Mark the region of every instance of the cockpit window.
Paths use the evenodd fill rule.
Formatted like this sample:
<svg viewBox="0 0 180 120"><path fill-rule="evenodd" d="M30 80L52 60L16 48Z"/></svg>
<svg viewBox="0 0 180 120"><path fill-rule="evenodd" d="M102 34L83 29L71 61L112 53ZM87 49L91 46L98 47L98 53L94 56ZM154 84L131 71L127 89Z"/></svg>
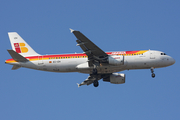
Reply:
<svg viewBox="0 0 180 120"><path fill-rule="evenodd" d="M161 53L161 55L167 55L165 53Z"/></svg>

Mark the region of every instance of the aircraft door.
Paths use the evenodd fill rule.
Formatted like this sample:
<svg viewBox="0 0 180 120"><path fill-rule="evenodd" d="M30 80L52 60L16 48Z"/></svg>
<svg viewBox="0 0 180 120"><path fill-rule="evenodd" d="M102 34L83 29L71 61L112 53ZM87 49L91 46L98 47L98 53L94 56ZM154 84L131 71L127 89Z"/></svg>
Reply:
<svg viewBox="0 0 180 120"><path fill-rule="evenodd" d="M150 52L150 59L155 59L155 52L151 51Z"/></svg>

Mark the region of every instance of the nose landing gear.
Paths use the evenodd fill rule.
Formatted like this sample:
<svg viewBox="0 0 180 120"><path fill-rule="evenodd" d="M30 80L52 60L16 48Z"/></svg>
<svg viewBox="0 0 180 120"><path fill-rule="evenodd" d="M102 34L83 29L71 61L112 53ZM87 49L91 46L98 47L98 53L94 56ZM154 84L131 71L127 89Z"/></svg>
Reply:
<svg viewBox="0 0 180 120"><path fill-rule="evenodd" d="M151 69L152 76L151 74L152 78L154 78L155 77L154 70L153 66Z"/></svg>

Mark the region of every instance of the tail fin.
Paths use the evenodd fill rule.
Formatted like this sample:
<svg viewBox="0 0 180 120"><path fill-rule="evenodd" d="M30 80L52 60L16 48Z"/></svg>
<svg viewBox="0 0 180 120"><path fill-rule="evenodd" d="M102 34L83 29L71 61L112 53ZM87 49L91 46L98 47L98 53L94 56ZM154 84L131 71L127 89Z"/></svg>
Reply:
<svg viewBox="0 0 180 120"><path fill-rule="evenodd" d="M22 38L17 34L19 33L14 32L10 32L8 33L12 48L12 49L24 57L31 56L38 56L39 54L34 51Z"/></svg>

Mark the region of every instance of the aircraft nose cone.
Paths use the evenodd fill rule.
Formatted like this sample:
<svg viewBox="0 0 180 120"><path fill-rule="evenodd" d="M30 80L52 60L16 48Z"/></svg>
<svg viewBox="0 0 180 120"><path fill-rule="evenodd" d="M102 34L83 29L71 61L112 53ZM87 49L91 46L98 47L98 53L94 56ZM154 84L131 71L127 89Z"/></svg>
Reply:
<svg viewBox="0 0 180 120"><path fill-rule="evenodd" d="M172 66L175 62L175 58L174 60L171 56L170 61L170 62Z"/></svg>

